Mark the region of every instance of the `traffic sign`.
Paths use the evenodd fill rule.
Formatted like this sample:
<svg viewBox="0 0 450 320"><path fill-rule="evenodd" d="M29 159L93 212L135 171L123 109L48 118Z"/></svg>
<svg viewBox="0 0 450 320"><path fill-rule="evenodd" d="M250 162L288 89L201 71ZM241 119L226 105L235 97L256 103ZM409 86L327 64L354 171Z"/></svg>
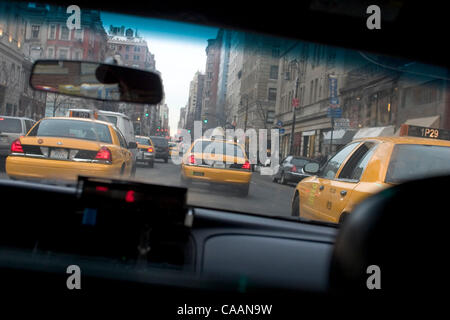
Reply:
<svg viewBox="0 0 450 320"><path fill-rule="evenodd" d="M293 98L292 101L292 106L296 108L299 106L299 99L297 98Z"/></svg>
<svg viewBox="0 0 450 320"><path fill-rule="evenodd" d="M279 133L282 134L286 133L285 132L285 130L286 129L283 128L279 129Z"/></svg>
<svg viewBox="0 0 450 320"><path fill-rule="evenodd" d="M280 120L278 120L276 124L277 126L281 127L283 124L284 123Z"/></svg>

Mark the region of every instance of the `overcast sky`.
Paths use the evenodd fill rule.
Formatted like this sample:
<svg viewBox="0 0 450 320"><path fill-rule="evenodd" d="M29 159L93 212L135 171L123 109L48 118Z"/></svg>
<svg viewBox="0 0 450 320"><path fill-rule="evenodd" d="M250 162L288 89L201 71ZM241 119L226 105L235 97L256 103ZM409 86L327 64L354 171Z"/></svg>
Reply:
<svg viewBox="0 0 450 320"><path fill-rule="evenodd" d="M138 35L142 36L147 42L150 52L155 55L156 69L161 72L165 93L165 101L169 108L169 123L172 135L176 133L179 116L180 108L185 106L188 100L189 92L189 83L193 79L195 72L199 71L204 72L206 61L206 52L207 40L216 37L218 28L207 27L162 20L121 15L109 13L102 13L101 16L105 29L108 33L110 25L117 26L124 26L138 31Z"/></svg>

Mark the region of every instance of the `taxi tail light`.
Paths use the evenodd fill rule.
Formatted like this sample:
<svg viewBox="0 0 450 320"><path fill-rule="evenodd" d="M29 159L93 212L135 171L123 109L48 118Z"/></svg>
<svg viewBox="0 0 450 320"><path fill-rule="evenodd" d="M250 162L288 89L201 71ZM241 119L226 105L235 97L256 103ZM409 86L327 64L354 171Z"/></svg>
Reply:
<svg viewBox="0 0 450 320"><path fill-rule="evenodd" d="M297 172L297 168L294 164L290 170L292 172Z"/></svg>
<svg viewBox="0 0 450 320"><path fill-rule="evenodd" d="M250 170L251 166L250 168L250 162L248 161L244 161L246 162L242 165L242 169Z"/></svg>
<svg viewBox="0 0 450 320"><path fill-rule="evenodd" d="M195 156L194 155L190 155L189 158L189 164L196 164Z"/></svg>
<svg viewBox="0 0 450 320"><path fill-rule="evenodd" d="M153 148L151 147L150 147L146 150L149 152L154 152Z"/></svg>
<svg viewBox="0 0 450 320"><path fill-rule="evenodd" d="M97 153L95 157L96 160L102 160L112 162L112 157L111 152L108 148L104 147L102 147Z"/></svg>
<svg viewBox="0 0 450 320"><path fill-rule="evenodd" d="M13 141L11 145L11 153L24 153L24 151L19 139L17 139Z"/></svg>

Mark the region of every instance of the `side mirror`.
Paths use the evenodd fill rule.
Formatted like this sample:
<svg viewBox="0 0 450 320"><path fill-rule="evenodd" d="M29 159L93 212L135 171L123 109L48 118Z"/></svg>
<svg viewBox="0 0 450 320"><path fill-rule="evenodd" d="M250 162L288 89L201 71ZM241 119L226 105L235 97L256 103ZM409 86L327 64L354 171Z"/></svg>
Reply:
<svg viewBox="0 0 450 320"><path fill-rule="evenodd" d="M310 174L315 175L319 172L320 166L318 163L314 162L309 162L303 167L303 171L306 173Z"/></svg>
<svg viewBox="0 0 450 320"><path fill-rule="evenodd" d="M135 142L129 142L128 145L128 149L133 149L137 148L137 143Z"/></svg>

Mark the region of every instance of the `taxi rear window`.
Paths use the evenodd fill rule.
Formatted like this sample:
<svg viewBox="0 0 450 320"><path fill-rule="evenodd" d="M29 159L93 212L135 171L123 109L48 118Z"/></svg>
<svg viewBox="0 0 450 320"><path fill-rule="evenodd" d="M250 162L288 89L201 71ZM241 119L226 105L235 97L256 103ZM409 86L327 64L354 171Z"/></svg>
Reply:
<svg viewBox="0 0 450 320"><path fill-rule="evenodd" d="M385 181L391 183L399 183L410 180L424 178L433 176L448 175L450 174L450 147L429 145L419 145L401 144L395 146L391 158Z"/></svg>
<svg viewBox="0 0 450 320"><path fill-rule="evenodd" d="M144 145L151 145L150 140L146 138L136 138L137 143Z"/></svg>
<svg viewBox="0 0 450 320"><path fill-rule="evenodd" d="M223 142L215 141L199 141L194 144L192 151L196 153L200 153L224 155L233 156L243 158L245 157L243 151L241 147L235 144Z"/></svg>
<svg viewBox="0 0 450 320"><path fill-rule="evenodd" d="M20 133L22 132L22 128L21 121L18 119L8 118L4 118L0 117L0 132L11 133Z"/></svg>
<svg viewBox="0 0 450 320"><path fill-rule="evenodd" d="M57 119L50 119L46 120L43 120L31 130L28 136L40 136L73 138L94 141L98 141L106 143L112 143L110 132L108 126L103 124L86 121L67 120Z"/></svg>

